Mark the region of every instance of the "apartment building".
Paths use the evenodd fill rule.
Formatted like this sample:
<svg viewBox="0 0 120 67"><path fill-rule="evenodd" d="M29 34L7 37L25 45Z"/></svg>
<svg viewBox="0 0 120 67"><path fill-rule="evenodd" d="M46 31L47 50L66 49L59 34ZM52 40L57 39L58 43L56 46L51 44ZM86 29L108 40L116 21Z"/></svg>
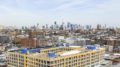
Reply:
<svg viewBox="0 0 120 67"><path fill-rule="evenodd" d="M37 50L32 51L27 49L21 50L16 51L8 52L7 56L8 62L7 61L8 67L93 67L99 65L103 60L103 56L105 52L105 49L103 48L97 48L94 46L87 46L86 48L74 47L66 47L56 48L42 49L35 51Z"/></svg>

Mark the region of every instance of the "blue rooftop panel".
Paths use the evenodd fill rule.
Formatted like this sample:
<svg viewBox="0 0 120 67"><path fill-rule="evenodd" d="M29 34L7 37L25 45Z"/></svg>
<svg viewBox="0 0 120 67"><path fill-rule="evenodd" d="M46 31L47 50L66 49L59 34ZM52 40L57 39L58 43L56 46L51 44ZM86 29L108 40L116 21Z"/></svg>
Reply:
<svg viewBox="0 0 120 67"><path fill-rule="evenodd" d="M19 51L23 54L27 54L28 51L27 48L24 48Z"/></svg>
<svg viewBox="0 0 120 67"><path fill-rule="evenodd" d="M56 57L55 53L51 52L49 52L48 55L49 58L55 58Z"/></svg>
<svg viewBox="0 0 120 67"><path fill-rule="evenodd" d="M89 50L95 50L96 48L96 46L92 45L88 45L87 48Z"/></svg>

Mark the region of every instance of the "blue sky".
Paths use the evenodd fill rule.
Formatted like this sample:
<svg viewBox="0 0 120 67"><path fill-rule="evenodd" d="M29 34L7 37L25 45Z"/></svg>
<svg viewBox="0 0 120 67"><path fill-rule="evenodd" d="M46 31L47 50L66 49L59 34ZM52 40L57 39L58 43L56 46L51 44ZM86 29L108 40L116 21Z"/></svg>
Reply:
<svg viewBox="0 0 120 67"><path fill-rule="evenodd" d="M37 23L39 23L41 25L49 24L53 24L54 21L58 21L59 25L62 21L64 22L68 22L80 24L84 25L89 24L93 25L100 24L106 24L110 26L119 26L120 20L120 0L0 0L0 25L15 26L13 25L20 26L24 25L28 26L33 25Z"/></svg>

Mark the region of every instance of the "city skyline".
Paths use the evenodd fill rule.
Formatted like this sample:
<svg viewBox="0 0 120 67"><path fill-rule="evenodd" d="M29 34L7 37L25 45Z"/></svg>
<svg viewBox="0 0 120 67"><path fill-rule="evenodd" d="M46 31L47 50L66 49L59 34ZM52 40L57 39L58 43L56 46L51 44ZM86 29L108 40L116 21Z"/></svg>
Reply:
<svg viewBox="0 0 120 67"><path fill-rule="evenodd" d="M63 22L67 23L68 22L74 23L77 24L88 25L105 24L109 26L119 26L120 18L119 20L120 12L119 14L120 10L119 8L120 6L120 1L118 0L73 0L75 1L71 0L50 0L52 1L46 0L1 0L0 3L0 25L21 26L30 26L35 24L38 23L41 25L49 24L53 24L54 21L57 21L60 25Z"/></svg>

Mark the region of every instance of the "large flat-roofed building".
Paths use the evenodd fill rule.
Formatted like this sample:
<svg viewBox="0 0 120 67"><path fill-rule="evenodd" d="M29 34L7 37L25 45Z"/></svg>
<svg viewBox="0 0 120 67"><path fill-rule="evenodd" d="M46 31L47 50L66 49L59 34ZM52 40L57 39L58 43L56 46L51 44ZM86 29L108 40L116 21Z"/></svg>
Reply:
<svg viewBox="0 0 120 67"><path fill-rule="evenodd" d="M97 48L89 46L90 47L85 48L75 47L69 47L53 48L46 49L36 50L37 49L29 50L25 49L21 51L20 50L11 52L8 52L7 57L8 61L7 64L8 62L8 67L93 67L100 64L103 60L103 56L105 52L105 49L103 48Z"/></svg>

